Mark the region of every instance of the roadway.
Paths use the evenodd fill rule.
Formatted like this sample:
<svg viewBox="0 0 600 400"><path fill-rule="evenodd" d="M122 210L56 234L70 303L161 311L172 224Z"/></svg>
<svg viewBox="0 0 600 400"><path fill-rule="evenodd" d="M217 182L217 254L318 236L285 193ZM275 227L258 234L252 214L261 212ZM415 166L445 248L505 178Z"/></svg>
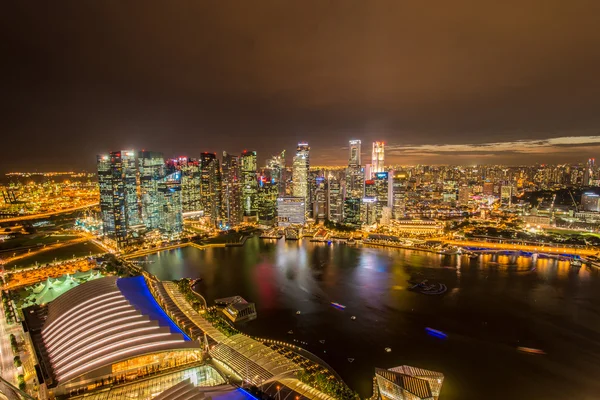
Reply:
<svg viewBox="0 0 600 400"><path fill-rule="evenodd" d="M4 307L0 304L0 360L1 376L9 382L14 385L16 382L17 371L14 365L13 357L14 358L11 346L9 336L12 332L18 339L20 331L18 324L8 325L6 321Z"/></svg>
<svg viewBox="0 0 600 400"><path fill-rule="evenodd" d="M24 253L16 256L5 259L0 259L0 265L5 265L12 262L39 254L45 252L74 244L91 240L91 237L87 236L83 236L79 238L53 244L46 245L46 246L38 250L31 252Z"/></svg>
<svg viewBox="0 0 600 400"><path fill-rule="evenodd" d="M89 203L85 205L56 211L52 212L36 214L0 219L0 223L8 222L9 223L36 219L47 218L53 216L72 212L96 206L100 203L98 201L93 203Z"/></svg>
<svg viewBox="0 0 600 400"><path fill-rule="evenodd" d="M529 245L509 243L492 243L484 241L458 240L445 240L444 243L455 246L466 247L473 247L490 249L495 250L522 251L536 253L559 254L567 254L583 256L597 255L599 250L593 250L569 247L565 246L547 245L543 244L535 245Z"/></svg>

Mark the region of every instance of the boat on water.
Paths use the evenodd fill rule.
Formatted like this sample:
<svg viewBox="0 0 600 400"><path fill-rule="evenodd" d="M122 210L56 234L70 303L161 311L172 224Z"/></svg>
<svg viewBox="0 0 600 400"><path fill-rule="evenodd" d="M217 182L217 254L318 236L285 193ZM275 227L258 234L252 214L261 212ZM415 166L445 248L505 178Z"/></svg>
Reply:
<svg viewBox="0 0 600 400"><path fill-rule="evenodd" d="M335 302L331 302L331 306L332 305L337 308L341 309L345 309L346 307L346 306Z"/></svg>
<svg viewBox="0 0 600 400"><path fill-rule="evenodd" d="M390 352L393 350L389 347L387 347L386 346L385 351L389 353Z"/></svg>
<svg viewBox="0 0 600 400"><path fill-rule="evenodd" d="M348 358L348 360L351 364L354 360L354 358Z"/></svg>
<svg viewBox="0 0 600 400"><path fill-rule="evenodd" d="M293 334L293 330L289 330L291 331L288 331L288 334Z"/></svg>
<svg viewBox="0 0 600 400"><path fill-rule="evenodd" d="M542 350L533 348L525 347L517 347L517 350L521 352L532 354L537 354L542 355L547 354Z"/></svg>
<svg viewBox="0 0 600 400"><path fill-rule="evenodd" d="M582 264L581 260L577 259L573 259L570 264L571 268L572 267L578 268L582 266Z"/></svg>
<svg viewBox="0 0 600 400"><path fill-rule="evenodd" d="M298 315L302 314L301 313L301 311L299 310L295 313Z"/></svg>
<svg viewBox="0 0 600 400"><path fill-rule="evenodd" d="M426 327L425 330L430 336L436 337L442 339L446 339L448 336L444 332L428 327Z"/></svg>
<svg viewBox="0 0 600 400"><path fill-rule="evenodd" d="M350 320L351 319L352 320L356 320L356 316L351 316Z"/></svg>
<svg viewBox="0 0 600 400"><path fill-rule="evenodd" d="M325 340L319 340L320 343L323 344L325 343Z"/></svg>
<svg viewBox="0 0 600 400"><path fill-rule="evenodd" d="M476 259L480 256L478 254L472 253L474 254L470 254L469 257L471 259Z"/></svg>

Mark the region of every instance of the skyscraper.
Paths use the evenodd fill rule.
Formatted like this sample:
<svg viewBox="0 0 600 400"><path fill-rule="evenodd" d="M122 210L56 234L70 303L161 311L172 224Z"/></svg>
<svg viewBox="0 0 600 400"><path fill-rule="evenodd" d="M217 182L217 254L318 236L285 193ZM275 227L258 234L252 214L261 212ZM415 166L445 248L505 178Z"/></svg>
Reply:
<svg viewBox="0 0 600 400"><path fill-rule="evenodd" d="M132 226L139 225L141 221L140 217L137 193L137 179L136 158L133 150L124 150L122 151L112 152L108 155L98 155L97 162L100 191L100 205L103 224L103 231L106 236L116 240L118 248L126 244L129 231Z"/></svg>
<svg viewBox="0 0 600 400"><path fill-rule="evenodd" d="M159 225L158 194L158 186L159 182L165 175L165 163L162 153L149 151L138 151L138 163L140 186L140 194L142 217L145 226L149 229L157 229Z"/></svg>
<svg viewBox="0 0 600 400"><path fill-rule="evenodd" d="M285 149L280 154L272 157L267 161L266 169L268 170L269 176L271 183L276 184L278 188L278 192L280 196L285 195L285 179L284 175L285 169Z"/></svg>
<svg viewBox="0 0 600 400"><path fill-rule="evenodd" d="M202 210L201 183L201 174L200 161L196 158L181 157L176 160L177 166L177 170L181 171L181 184L182 212L185 213L196 212Z"/></svg>
<svg viewBox="0 0 600 400"><path fill-rule="evenodd" d="M350 140L349 143L349 159L348 166L351 167L360 167L361 165L361 140Z"/></svg>
<svg viewBox="0 0 600 400"><path fill-rule="evenodd" d="M375 141L377 142L373 142L372 158L371 169L371 173L373 177L376 173L385 172L384 165L384 142Z"/></svg>
<svg viewBox="0 0 600 400"><path fill-rule="evenodd" d="M159 229L170 239L177 237L183 230L182 202L181 193L181 171L178 171L161 179L158 185L158 199L159 221Z"/></svg>
<svg viewBox="0 0 600 400"><path fill-rule="evenodd" d="M234 227L241 223L243 213L241 197L242 183L240 172L240 158L223 151L222 162L222 218L229 228Z"/></svg>
<svg viewBox="0 0 600 400"><path fill-rule="evenodd" d="M221 195L221 176L219 162L215 153L202 152L200 159L201 177L201 208L203 209L205 217L209 217L212 224L215 225L220 217Z"/></svg>
<svg viewBox="0 0 600 400"><path fill-rule="evenodd" d="M294 197L299 197L305 199L305 203L308 212L309 208L309 187L308 182L309 164L309 156L310 148L307 143L302 143L298 143L296 154L293 161L293 191Z"/></svg>
<svg viewBox="0 0 600 400"><path fill-rule="evenodd" d="M327 191L327 198L328 204L327 208L328 214L327 219L334 222L338 223L342 223L343 211L343 195L341 185L339 180L334 176L330 175L328 180Z"/></svg>
<svg viewBox="0 0 600 400"><path fill-rule="evenodd" d="M266 177L260 177L257 197L258 217L258 221L261 225L268 226L273 226L276 221L276 213L278 193L278 185L266 179Z"/></svg>
<svg viewBox="0 0 600 400"><path fill-rule="evenodd" d="M257 170L257 156L255 151L244 151L241 155L240 161L241 159L240 165L242 181L242 195L243 213L245 217L257 217L257 195L258 191Z"/></svg>

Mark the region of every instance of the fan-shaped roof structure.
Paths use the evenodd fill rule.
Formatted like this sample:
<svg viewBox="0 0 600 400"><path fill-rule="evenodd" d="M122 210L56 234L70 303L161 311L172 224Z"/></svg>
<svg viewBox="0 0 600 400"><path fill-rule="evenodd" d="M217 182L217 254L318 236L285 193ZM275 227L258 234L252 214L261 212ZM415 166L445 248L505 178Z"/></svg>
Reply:
<svg viewBox="0 0 600 400"><path fill-rule="evenodd" d="M142 276L131 278L106 277L87 282L72 289L49 304L47 312L47 318L42 327L41 334L45 353L56 381L61 384L102 367L142 355L165 351L192 349L198 349L200 344L189 339L165 313L152 296Z"/></svg>

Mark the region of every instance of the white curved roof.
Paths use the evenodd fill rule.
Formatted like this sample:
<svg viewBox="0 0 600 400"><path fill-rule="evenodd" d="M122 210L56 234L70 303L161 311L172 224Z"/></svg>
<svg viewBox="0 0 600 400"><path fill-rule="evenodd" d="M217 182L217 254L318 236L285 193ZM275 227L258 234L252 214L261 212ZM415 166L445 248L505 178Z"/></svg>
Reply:
<svg viewBox="0 0 600 400"><path fill-rule="evenodd" d="M77 287L66 293L48 305L48 317L45 322L42 331L43 342L56 380L61 384L98 368L144 354L181 349L199 348L199 343L190 341L164 313L152 297L142 277L130 278L107 277L88 282Z"/></svg>

